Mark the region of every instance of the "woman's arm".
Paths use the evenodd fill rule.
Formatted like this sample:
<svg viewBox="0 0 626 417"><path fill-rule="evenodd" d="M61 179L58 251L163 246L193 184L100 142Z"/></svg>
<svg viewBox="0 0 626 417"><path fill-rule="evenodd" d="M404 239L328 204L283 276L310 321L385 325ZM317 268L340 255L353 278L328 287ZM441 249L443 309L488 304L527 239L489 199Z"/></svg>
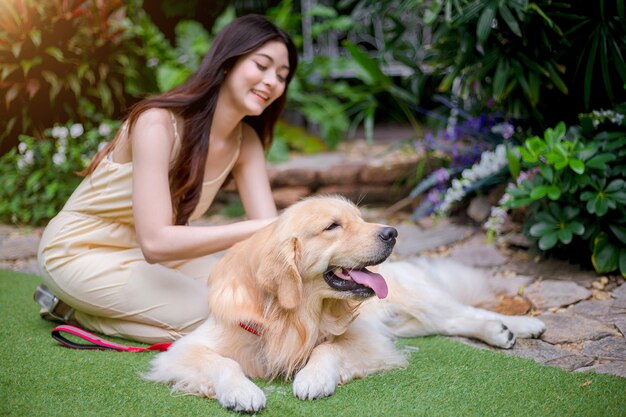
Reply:
<svg viewBox="0 0 626 417"><path fill-rule="evenodd" d="M169 111L160 109L153 109L145 112L139 116L132 129L130 138L132 149L133 171L133 211L138 243L147 261L153 263L199 257L225 249L246 238L270 222L266 220L250 220L222 226L199 227L179 226L173 224L173 211L169 186L169 168L174 141L174 133Z"/></svg>
<svg viewBox="0 0 626 417"><path fill-rule="evenodd" d="M232 172L248 219L263 219L272 218L277 216L277 211L271 190L265 162L265 154L258 135L254 129L245 123L243 126L243 136L239 158Z"/></svg>

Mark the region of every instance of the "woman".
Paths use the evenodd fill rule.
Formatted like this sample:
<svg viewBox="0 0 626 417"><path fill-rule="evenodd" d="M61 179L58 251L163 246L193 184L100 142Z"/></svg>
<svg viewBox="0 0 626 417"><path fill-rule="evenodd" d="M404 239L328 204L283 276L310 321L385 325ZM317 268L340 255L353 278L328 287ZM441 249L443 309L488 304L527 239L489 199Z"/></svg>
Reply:
<svg viewBox="0 0 626 417"><path fill-rule="evenodd" d="M264 150L270 146L274 126L285 104L287 87L297 66L297 53L290 37L261 16L249 15L234 20L219 33L197 72L187 82L167 93L146 99L134 106L116 138L94 157L84 179L61 211L46 227L39 248L38 259L44 280L52 293L62 301L52 312L42 308L42 316L54 319L62 318L101 333L151 343L175 339L195 328L206 318L206 278L216 257L209 256L246 238L272 221L277 214L265 168ZM230 173L235 180L248 220L228 225L203 227L188 226L188 222L202 215L211 204L216 193Z"/></svg>

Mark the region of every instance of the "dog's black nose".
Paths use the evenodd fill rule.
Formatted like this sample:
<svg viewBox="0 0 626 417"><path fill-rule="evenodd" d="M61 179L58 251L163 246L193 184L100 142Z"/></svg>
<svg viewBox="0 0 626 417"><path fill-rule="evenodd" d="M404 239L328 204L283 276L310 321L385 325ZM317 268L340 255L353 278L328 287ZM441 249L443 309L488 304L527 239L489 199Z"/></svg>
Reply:
<svg viewBox="0 0 626 417"><path fill-rule="evenodd" d="M385 227L380 231L379 236L379 237L382 241L387 242L389 242L395 239L398 235L398 233L396 229L392 227Z"/></svg>

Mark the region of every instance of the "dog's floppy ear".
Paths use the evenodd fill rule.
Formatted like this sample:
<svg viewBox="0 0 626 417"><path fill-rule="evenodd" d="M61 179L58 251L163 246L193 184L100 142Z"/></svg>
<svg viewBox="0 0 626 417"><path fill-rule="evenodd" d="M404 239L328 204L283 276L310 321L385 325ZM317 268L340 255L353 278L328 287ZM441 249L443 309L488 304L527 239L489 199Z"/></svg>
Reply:
<svg viewBox="0 0 626 417"><path fill-rule="evenodd" d="M299 304L302 298L303 284L297 265L300 254L298 239L294 237L288 241L280 243L270 242L265 243L266 250L257 271L257 280L265 290L276 296L281 307L285 309L293 309Z"/></svg>

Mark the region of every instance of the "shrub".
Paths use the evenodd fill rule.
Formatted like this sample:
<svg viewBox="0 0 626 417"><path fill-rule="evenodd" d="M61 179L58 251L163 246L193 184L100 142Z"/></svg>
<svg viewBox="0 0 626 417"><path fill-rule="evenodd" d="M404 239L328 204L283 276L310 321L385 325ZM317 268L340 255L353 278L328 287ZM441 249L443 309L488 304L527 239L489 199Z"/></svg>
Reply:
<svg viewBox="0 0 626 417"><path fill-rule="evenodd" d="M20 135L20 144L0 157L0 183L4 184L0 189L0 221L19 224L41 225L54 216L63 206L81 180L75 172L82 171L89 163L91 158L104 141L108 140L119 127L119 122L105 120L98 125L71 123L44 130L43 138L38 140L31 136Z"/></svg>
<svg viewBox="0 0 626 417"><path fill-rule="evenodd" d="M95 107L106 117L114 116L125 106L124 82L125 76L132 76L137 64L133 64L135 57L130 53L126 42L128 34L121 24L124 17L124 8L121 0L106 1L86 0L23 0L0 2L0 97L3 116L0 128L0 147L5 150L16 144L18 134L27 133L39 138L44 129L58 121L64 122L70 119L83 122L86 117L85 110Z"/></svg>
<svg viewBox="0 0 626 417"><path fill-rule="evenodd" d="M626 132L623 113L611 111L601 111L581 115L581 127L574 127L567 130L564 123L559 123L554 129L548 128L542 137L531 136L517 150L522 157L524 173L515 184L511 184L507 189L500 210L526 207L528 212L525 228L528 235L536 241L541 250L553 252L564 252L574 259L582 257L589 259L598 273L608 273L618 270L626 277L626 180ZM492 226L496 223L492 218Z"/></svg>

